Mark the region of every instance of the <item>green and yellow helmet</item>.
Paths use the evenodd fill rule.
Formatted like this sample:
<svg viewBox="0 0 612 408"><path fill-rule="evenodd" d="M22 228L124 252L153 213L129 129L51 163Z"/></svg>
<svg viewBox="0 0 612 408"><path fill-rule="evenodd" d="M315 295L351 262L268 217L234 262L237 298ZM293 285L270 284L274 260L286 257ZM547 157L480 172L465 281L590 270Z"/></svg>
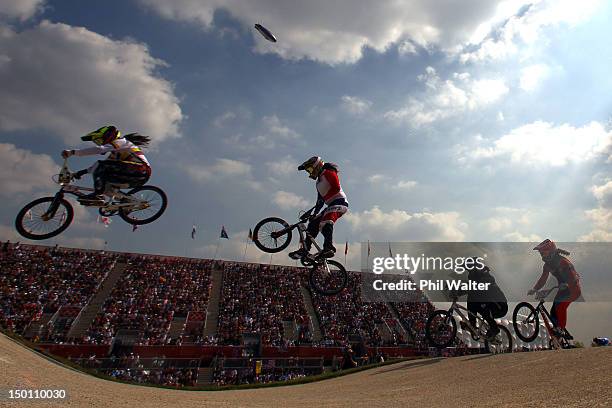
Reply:
<svg viewBox="0 0 612 408"><path fill-rule="evenodd" d="M121 134L115 126L111 125L107 126L104 126L81 137L82 141L91 141L98 145L103 145L108 144L115 140L120 138Z"/></svg>

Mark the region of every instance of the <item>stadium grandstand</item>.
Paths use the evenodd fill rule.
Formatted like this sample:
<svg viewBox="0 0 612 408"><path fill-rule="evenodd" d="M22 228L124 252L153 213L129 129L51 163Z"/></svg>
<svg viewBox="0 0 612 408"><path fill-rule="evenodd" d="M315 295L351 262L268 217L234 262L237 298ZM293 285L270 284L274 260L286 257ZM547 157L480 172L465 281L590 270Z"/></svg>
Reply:
<svg viewBox="0 0 612 408"><path fill-rule="evenodd" d="M2 245L0 256L0 326L4 331L22 336L50 353L121 380L184 387L215 383L221 385L281 381L397 358L440 353L428 347L424 333L425 322L435 307L424 296L421 303L364 302L361 295L361 273L350 272L348 288L336 296L326 297L308 289L308 269L297 267L53 247L7 243ZM443 351L444 355L478 353L478 345L466 341Z"/></svg>

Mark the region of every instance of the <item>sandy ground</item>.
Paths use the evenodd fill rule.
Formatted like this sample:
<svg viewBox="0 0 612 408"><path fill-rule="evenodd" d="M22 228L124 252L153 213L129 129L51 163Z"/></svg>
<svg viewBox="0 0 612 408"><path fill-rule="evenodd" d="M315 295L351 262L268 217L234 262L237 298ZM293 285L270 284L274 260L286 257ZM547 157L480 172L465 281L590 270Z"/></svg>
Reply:
<svg viewBox="0 0 612 408"><path fill-rule="evenodd" d="M230 407L253 406L280 407L366 407L427 406L462 407L514 406L519 407L557 406L612 407L612 347L510 354L494 356L484 355L445 359L429 359L404 362L320 382L301 385L249 390L210 392L178 391L120 384L95 378L63 367L40 356L0 334L0 389L4 396L10 388L47 389L65 389L68 395L66 400L50 402L17 402L1 399L0 406L41 406L100 407Z"/></svg>

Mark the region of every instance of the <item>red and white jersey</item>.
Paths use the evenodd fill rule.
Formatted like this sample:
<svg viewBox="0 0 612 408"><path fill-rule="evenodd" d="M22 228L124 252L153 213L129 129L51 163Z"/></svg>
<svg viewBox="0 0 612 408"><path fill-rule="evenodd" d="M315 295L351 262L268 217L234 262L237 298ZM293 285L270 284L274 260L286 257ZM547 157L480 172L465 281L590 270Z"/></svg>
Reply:
<svg viewBox="0 0 612 408"><path fill-rule="evenodd" d="M337 171L330 169L324 169L317 179L316 185L317 191L319 195L327 205L338 199L343 199L346 201L346 196L340 184Z"/></svg>

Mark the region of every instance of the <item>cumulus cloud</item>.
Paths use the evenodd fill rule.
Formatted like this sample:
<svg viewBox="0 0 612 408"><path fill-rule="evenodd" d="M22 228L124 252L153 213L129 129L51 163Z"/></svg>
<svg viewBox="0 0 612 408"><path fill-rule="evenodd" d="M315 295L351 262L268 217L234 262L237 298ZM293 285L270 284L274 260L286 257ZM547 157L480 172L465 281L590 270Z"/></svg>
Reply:
<svg viewBox="0 0 612 408"><path fill-rule="evenodd" d="M529 234L525 235L517 231L509 233L508 233L504 235L504 239L507 241L512 242L537 242L542 241L542 239L539 235L535 234Z"/></svg>
<svg viewBox="0 0 612 408"><path fill-rule="evenodd" d="M400 180L395 184L395 188L399 189L408 190L413 189L415 186L416 188L417 183L416 181L408 180Z"/></svg>
<svg viewBox="0 0 612 408"><path fill-rule="evenodd" d="M520 88L526 91L530 92L536 89L540 84L543 81L547 78L550 73L550 68L545 64L535 64L521 69Z"/></svg>
<svg viewBox="0 0 612 408"><path fill-rule="evenodd" d="M467 224L461 220L459 212L449 212L433 213L429 212L413 213L395 209L388 212L382 211L377 205L372 209L361 212L349 212L345 217L354 232L360 233L363 238L384 241L405 241L409 240L432 241L464 241Z"/></svg>
<svg viewBox="0 0 612 408"><path fill-rule="evenodd" d="M297 172L298 162L290 155L275 161L266 162L267 169L276 177L280 176L283 177Z"/></svg>
<svg viewBox="0 0 612 408"><path fill-rule="evenodd" d="M341 97L341 107L347 112L354 115L359 115L364 113L368 111L372 106L372 102L367 100L354 96L345 95Z"/></svg>
<svg viewBox="0 0 612 408"><path fill-rule="evenodd" d="M296 194L289 192L283 191L279 191L274 194L272 202L280 208L284 210L288 210L296 208L304 208L308 206L309 202L304 198Z"/></svg>
<svg viewBox="0 0 612 408"><path fill-rule="evenodd" d="M586 211L585 214L586 218L593 224L593 230L587 234L579 237L578 241L597 241L612 242L612 180L608 180L605 184L598 186L593 186L592 190L593 194L597 200L598 206L597 208Z"/></svg>
<svg viewBox="0 0 612 408"><path fill-rule="evenodd" d="M68 141L74 142L76 136L109 122L113 123L126 131L138 131L159 140L178 136L178 128L183 116L171 84L156 73L157 68L163 66L164 62L151 56L146 45L129 40L113 40L83 28L44 21L19 33L7 27L0 26L0 105L0 130L8 131L35 129L47 138L49 133L62 136Z"/></svg>
<svg viewBox="0 0 612 408"><path fill-rule="evenodd" d="M280 144L301 143L301 135L284 123L275 115L270 116L264 116L262 119L263 132L259 135L250 139L250 142L259 146L259 147L271 149L276 147Z"/></svg>
<svg viewBox="0 0 612 408"><path fill-rule="evenodd" d="M526 209L506 207L498 207L494 209L494 215L486 219L484 223L489 231L496 233L503 231L507 231L518 226L525 226L530 224L531 218L531 211Z"/></svg>
<svg viewBox="0 0 612 408"><path fill-rule="evenodd" d="M442 8L438 3L425 0L382 0L375 3L367 1L341 0L332 2L321 0L288 3L281 6L273 0L181 0L169 2L162 0L139 0L143 4L152 8L165 18L192 22L207 30L214 29L214 12L221 9L229 13L246 27L252 27L254 21L261 22L273 31L279 42L274 44L267 42L253 30L253 36L256 42L255 51L262 53L275 53L286 59L308 58L330 64L353 63L361 58L365 46L381 52L396 44L401 44L400 49L408 53L413 50L405 42L427 48L435 47L453 48L467 41L479 25L495 16L497 4L502 1L474 0L467 2L446 2Z"/></svg>
<svg viewBox="0 0 612 408"><path fill-rule="evenodd" d="M612 131L607 131L599 122L593 122L577 128L567 124L556 126L547 122L538 121L519 127L491 143L482 141L481 145L470 150L469 156L474 159L505 157L509 158L511 162L532 165L562 166L572 163L578 163L591 160L607 152L612 145Z"/></svg>
<svg viewBox="0 0 612 408"><path fill-rule="evenodd" d="M473 111L487 106L501 99L509 90L504 81L500 79L482 79L478 80L472 79L469 73L454 73L450 79L442 80L434 68L430 66L418 78L425 86L425 91L421 97L411 97L406 105L399 109L386 112L383 117L393 121L407 121L413 126L418 127L451 117L467 111Z"/></svg>
<svg viewBox="0 0 612 408"><path fill-rule="evenodd" d="M215 164L207 166L193 165L184 167L185 169L190 176L195 180L202 181L209 180L215 177L232 176L242 176L251 172L251 165L247 163L235 160L223 158L217 159Z"/></svg>
<svg viewBox="0 0 612 408"><path fill-rule="evenodd" d="M50 176L59 172L59 167L49 155L43 154L35 154L28 150L18 148L12 144L0 143L0 186L0 195L7 197L20 193L26 193L37 190L48 190L52 189L53 183Z"/></svg>
<svg viewBox="0 0 612 408"><path fill-rule="evenodd" d="M4 18L9 19L16 19L22 21L28 20L41 10L46 0L3 0L0 4L0 19Z"/></svg>
<svg viewBox="0 0 612 408"><path fill-rule="evenodd" d="M479 62L504 59L522 52L526 54L530 52L530 48L542 43L542 32L547 28L561 25L574 26L586 21L604 4L603 0L589 0L578 2L571 0L535 0L528 4L524 1L510 0L498 3L497 12L488 20L482 22L472 37L469 43L460 48L459 57L461 62Z"/></svg>
<svg viewBox="0 0 612 408"><path fill-rule="evenodd" d="M103 249L105 246L105 241L103 238L75 236L73 237L62 234L52 240L60 246L89 249ZM29 243L39 245L41 241L34 241L26 239L17 233L13 226L0 225L0 241L10 240L13 242Z"/></svg>

